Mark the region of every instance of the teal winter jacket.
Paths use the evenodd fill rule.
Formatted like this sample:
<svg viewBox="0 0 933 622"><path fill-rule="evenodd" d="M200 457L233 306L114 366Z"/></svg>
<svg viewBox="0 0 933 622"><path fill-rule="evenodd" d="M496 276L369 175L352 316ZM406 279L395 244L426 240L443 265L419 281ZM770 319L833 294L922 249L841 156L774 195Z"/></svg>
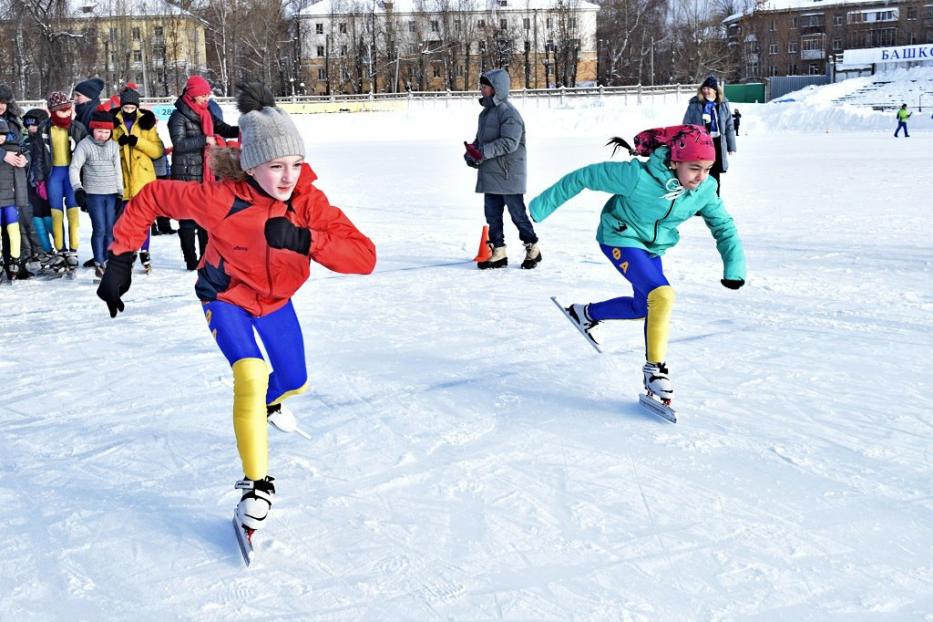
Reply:
<svg viewBox="0 0 933 622"><path fill-rule="evenodd" d="M540 223L561 205L585 189L614 194L603 207L596 240L608 246L641 248L655 255L661 255L679 241L678 225L695 215L701 216L712 233L724 265L723 278L737 280L746 278L746 264L743 248L733 221L716 193L717 181L710 176L694 190L684 190L667 164L668 148L663 147L654 151L647 161L633 159L627 162L606 162L590 165L569 173L530 202L529 211L533 220Z"/></svg>

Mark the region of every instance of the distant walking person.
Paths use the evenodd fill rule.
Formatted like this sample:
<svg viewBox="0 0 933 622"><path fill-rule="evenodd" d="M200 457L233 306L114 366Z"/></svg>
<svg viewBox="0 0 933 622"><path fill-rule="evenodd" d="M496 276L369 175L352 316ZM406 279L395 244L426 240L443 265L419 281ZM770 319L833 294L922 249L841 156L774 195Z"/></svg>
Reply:
<svg viewBox="0 0 933 622"><path fill-rule="evenodd" d="M478 262L479 269L500 268L507 266L508 261L503 226L503 211L507 207L527 251L521 267L525 269L535 268L542 258L537 244L538 239L528 215L523 197L526 190L527 169L524 122L518 111L508 100L510 82L508 74L503 69L495 69L482 74L480 81L481 97L479 101L483 108L479 115L477 135L471 144L464 143L466 150L464 158L468 166L478 169L475 192L484 194L484 211L489 230L489 243L492 253L490 260Z"/></svg>
<svg viewBox="0 0 933 622"><path fill-rule="evenodd" d="M899 133L903 128L905 137L909 137L909 134L907 124L907 119L913 114L907 110L907 105L905 102L897 112L896 115L898 123L894 136L898 137Z"/></svg>
<svg viewBox="0 0 933 622"><path fill-rule="evenodd" d="M730 107L715 76L708 76L700 86L696 95L689 102L682 123L703 126L713 139L716 158L710 174L717 182L717 197L721 189L720 175L728 170L728 155L736 152L735 132Z"/></svg>
<svg viewBox="0 0 933 622"><path fill-rule="evenodd" d="M740 110L736 108L732 114L733 120L733 124L736 137L739 135L739 131L741 116Z"/></svg>

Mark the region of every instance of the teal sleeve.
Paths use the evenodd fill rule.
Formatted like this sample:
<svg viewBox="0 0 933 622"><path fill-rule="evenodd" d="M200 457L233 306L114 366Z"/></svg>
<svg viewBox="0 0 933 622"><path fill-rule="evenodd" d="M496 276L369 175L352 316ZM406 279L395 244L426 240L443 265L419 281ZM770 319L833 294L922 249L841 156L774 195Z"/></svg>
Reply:
<svg viewBox="0 0 933 622"><path fill-rule="evenodd" d="M716 241L716 247L723 261L723 278L735 280L746 280L746 262L743 247L732 217L726 210L720 198L714 197L699 212Z"/></svg>
<svg viewBox="0 0 933 622"><path fill-rule="evenodd" d="M576 170L566 175L531 201L529 205L529 212L534 222L541 222L563 204L585 189L622 195L629 194L637 182L637 162L606 162L590 165Z"/></svg>

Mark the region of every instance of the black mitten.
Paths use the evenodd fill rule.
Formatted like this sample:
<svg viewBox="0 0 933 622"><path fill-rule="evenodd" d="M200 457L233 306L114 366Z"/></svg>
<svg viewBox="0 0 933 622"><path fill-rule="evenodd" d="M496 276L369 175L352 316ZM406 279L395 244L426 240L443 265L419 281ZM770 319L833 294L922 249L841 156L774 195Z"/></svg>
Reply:
<svg viewBox="0 0 933 622"><path fill-rule="evenodd" d="M115 318L118 312L122 312L125 307L120 297L129 290L131 283L132 266L135 258L134 252L127 252L119 255L114 255L110 253L107 265L97 291L97 296L106 302L111 318Z"/></svg>
<svg viewBox="0 0 933 622"><path fill-rule="evenodd" d="M87 195L86 191L82 188L74 189L74 194L75 200L82 211L87 211Z"/></svg>
<svg viewBox="0 0 933 622"><path fill-rule="evenodd" d="M127 141L130 146L135 146L138 142L138 136L134 135L124 135L127 136Z"/></svg>
<svg viewBox="0 0 933 622"><path fill-rule="evenodd" d="M284 217L275 217L266 221L264 231L266 240L270 247L290 250L305 255L309 253L311 242L311 232L307 229L297 227Z"/></svg>
<svg viewBox="0 0 933 622"><path fill-rule="evenodd" d="M722 285L730 289L736 290L742 287L745 283L745 281L741 279L721 279Z"/></svg>
<svg viewBox="0 0 933 622"><path fill-rule="evenodd" d="M122 134L117 140L118 144L122 146L129 144L129 135L125 134Z"/></svg>

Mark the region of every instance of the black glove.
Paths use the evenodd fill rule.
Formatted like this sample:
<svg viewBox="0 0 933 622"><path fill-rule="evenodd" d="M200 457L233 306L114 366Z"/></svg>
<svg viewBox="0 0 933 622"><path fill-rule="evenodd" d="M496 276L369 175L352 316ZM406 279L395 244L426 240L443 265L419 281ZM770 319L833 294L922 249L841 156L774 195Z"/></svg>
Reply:
<svg viewBox="0 0 933 622"><path fill-rule="evenodd" d="M284 217L275 217L266 221L264 233L267 242L272 248L287 249L305 255L309 253L311 242L311 232L307 229L297 227Z"/></svg>
<svg viewBox="0 0 933 622"><path fill-rule="evenodd" d="M722 285L730 289L736 290L742 287L746 282L742 279L721 279Z"/></svg>
<svg viewBox="0 0 933 622"><path fill-rule="evenodd" d="M127 137L127 141L130 146L136 146L136 145L138 141L138 136L134 135L123 135Z"/></svg>
<svg viewBox="0 0 933 622"><path fill-rule="evenodd" d="M479 164L474 160L467 154L465 153L463 157L467 165L472 168L477 169L479 168Z"/></svg>
<svg viewBox="0 0 933 622"><path fill-rule="evenodd" d="M87 212L87 195L86 191L82 188L74 189L74 194L75 200L82 211Z"/></svg>
<svg viewBox="0 0 933 622"><path fill-rule="evenodd" d="M117 141L119 145L124 146L128 144L129 144L129 135L125 134L121 134Z"/></svg>
<svg viewBox="0 0 933 622"><path fill-rule="evenodd" d="M122 312L125 307L120 297L129 290L131 282L132 266L136 256L132 251L117 255L109 254L107 265L97 291L97 296L107 303L111 318L115 318L118 312Z"/></svg>

